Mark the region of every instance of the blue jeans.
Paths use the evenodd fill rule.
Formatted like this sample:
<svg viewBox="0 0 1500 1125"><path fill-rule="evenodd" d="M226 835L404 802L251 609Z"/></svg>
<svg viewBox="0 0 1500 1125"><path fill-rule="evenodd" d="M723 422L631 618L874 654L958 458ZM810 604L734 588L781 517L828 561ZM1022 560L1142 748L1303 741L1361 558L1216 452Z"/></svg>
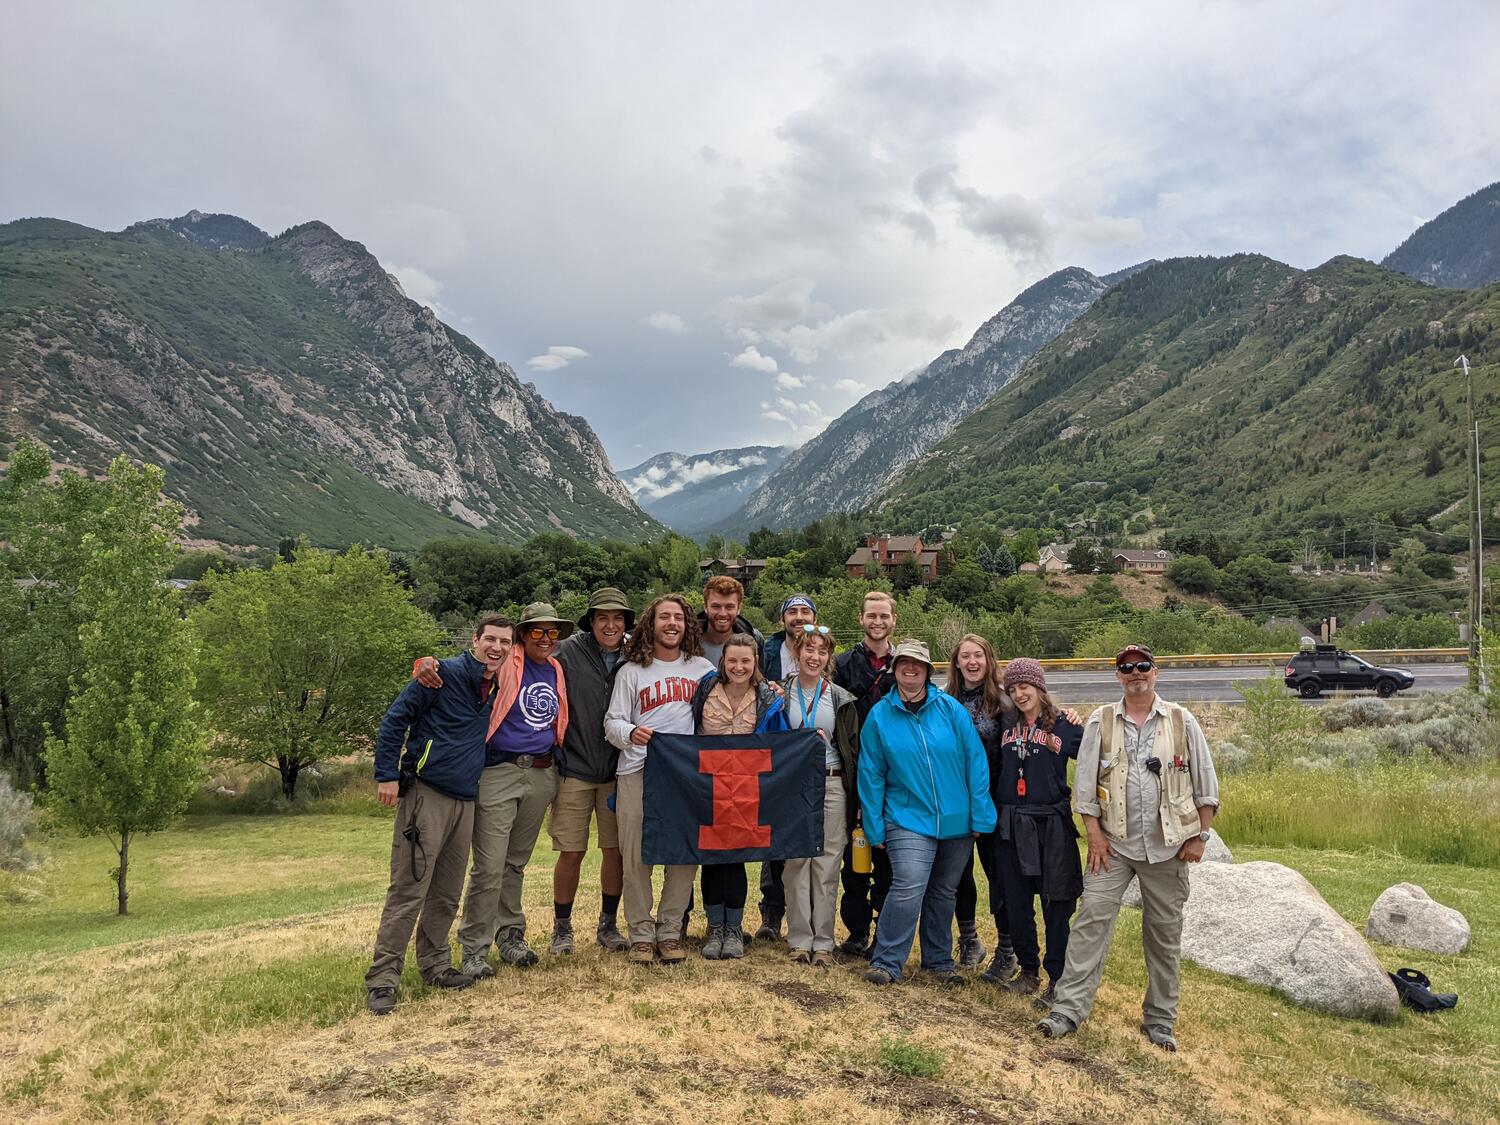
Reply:
<svg viewBox="0 0 1500 1125"><path fill-rule="evenodd" d="M885 847L892 868L892 883L879 916L872 964L900 980L921 915L921 969L932 971L954 970L952 929L957 885L973 848L972 836L942 841L893 826L887 828Z"/></svg>

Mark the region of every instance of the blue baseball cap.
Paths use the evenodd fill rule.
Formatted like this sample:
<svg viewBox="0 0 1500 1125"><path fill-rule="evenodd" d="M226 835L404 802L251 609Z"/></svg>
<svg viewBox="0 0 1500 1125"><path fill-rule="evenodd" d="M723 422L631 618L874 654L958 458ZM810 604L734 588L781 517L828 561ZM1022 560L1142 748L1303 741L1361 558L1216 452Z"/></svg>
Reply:
<svg viewBox="0 0 1500 1125"><path fill-rule="evenodd" d="M798 606L806 607L816 616L817 611L813 600L805 594L794 594L786 599L782 604L779 615L783 618L789 609Z"/></svg>

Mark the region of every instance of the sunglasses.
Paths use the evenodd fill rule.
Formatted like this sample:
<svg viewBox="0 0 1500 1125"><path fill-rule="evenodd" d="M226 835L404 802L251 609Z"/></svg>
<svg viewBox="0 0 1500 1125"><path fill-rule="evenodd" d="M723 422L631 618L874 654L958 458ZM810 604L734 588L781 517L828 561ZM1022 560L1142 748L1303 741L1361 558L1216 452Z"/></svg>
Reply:
<svg viewBox="0 0 1500 1125"><path fill-rule="evenodd" d="M1150 671L1154 666L1154 662L1147 660L1144 660L1132 663L1128 662L1116 665L1118 674L1126 675L1135 672L1144 673Z"/></svg>
<svg viewBox="0 0 1500 1125"><path fill-rule="evenodd" d="M540 627L530 627L527 632L529 639L536 640L540 640L544 638L552 640L557 640L560 636L560 630L555 627L544 628Z"/></svg>
<svg viewBox="0 0 1500 1125"><path fill-rule="evenodd" d="M826 636L830 634L830 629L826 626L810 624L805 624L801 626L801 631L805 634L815 634Z"/></svg>

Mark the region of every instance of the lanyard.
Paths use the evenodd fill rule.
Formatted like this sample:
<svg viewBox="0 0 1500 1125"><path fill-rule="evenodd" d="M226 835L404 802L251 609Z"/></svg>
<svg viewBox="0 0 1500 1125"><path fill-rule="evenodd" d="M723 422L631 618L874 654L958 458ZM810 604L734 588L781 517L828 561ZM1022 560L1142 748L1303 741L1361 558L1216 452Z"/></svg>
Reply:
<svg viewBox="0 0 1500 1125"><path fill-rule="evenodd" d="M825 683L821 678L810 709L807 705L800 678L797 683L798 701L801 708L801 721L800 726L805 729L814 725L817 711L825 687Z"/></svg>

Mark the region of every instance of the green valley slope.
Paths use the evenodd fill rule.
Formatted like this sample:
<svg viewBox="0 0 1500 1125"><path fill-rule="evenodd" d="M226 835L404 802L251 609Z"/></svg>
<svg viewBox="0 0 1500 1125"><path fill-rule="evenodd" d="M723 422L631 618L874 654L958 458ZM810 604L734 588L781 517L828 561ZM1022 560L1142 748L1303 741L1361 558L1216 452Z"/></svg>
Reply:
<svg viewBox="0 0 1500 1125"><path fill-rule="evenodd" d="M514 373L410 299L367 250L317 222L259 241L243 219L195 214L110 234L56 219L23 220L0 226L0 433L6 446L28 433L48 442L56 460L97 470L119 451L166 467L170 492L187 505L190 534L232 543L269 543L301 532L328 546L360 541L411 548L438 536L478 533L514 542L544 530L634 539L662 529L631 500L586 421L557 411Z"/></svg>
<svg viewBox="0 0 1500 1125"><path fill-rule="evenodd" d="M1474 291L1433 289L1364 261L1340 257L1306 273L1257 255L1165 261L1116 286L1036 357L1009 385L892 483L872 507L881 524L899 528L941 523L1058 527L1093 518L1115 533L1128 526L1207 527L1264 535L1289 535L1375 517L1404 526L1461 503L1465 493L1463 380L1452 361L1463 350L1476 365L1483 440L1489 457L1500 451L1500 383L1492 365L1500 352L1500 285Z"/></svg>

